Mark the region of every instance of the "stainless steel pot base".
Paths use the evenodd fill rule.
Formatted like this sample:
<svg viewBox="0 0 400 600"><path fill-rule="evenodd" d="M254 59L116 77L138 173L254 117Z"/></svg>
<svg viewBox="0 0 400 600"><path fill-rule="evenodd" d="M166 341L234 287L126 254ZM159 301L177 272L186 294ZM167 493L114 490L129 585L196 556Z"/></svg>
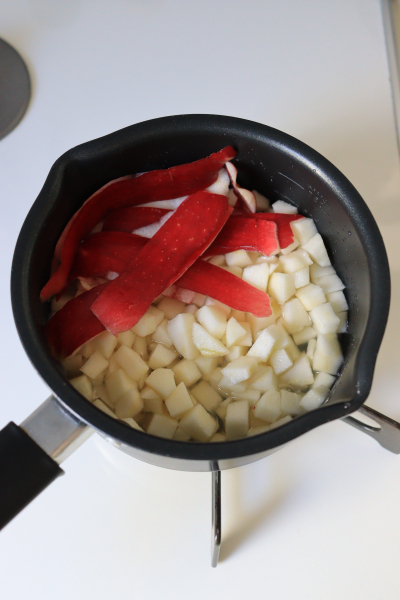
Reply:
<svg viewBox="0 0 400 600"><path fill-rule="evenodd" d="M0 38L0 140L7 135L19 124L27 109L31 95L31 84L28 70L23 60L16 50Z"/></svg>

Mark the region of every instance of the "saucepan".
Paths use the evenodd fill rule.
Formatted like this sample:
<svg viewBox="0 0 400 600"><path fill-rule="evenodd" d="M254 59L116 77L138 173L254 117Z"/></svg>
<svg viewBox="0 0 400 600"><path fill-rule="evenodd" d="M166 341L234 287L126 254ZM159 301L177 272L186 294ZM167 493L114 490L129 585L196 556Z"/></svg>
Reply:
<svg viewBox="0 0 400 600"><path fill-rule="evenodd" d="M11 285L12 303L16 326L26 352L39 374L51 389L53 395L19 426L11 422L0 433L0 525L4 525L10 520L55 478L64 472L58 465L94 431L131 456L152 464L172 469L213 472L213 565L217 563L220 538L220 471L249 463L265 457L279 447L316 427L333 420L342 418L375 438L385 447L395 452L400 453L400 430L397 423L363 405L370 391L375 363L387 321L390 297L389 267L382 237L368 207L351 183L324 157L297 139L268 126L232 117L212 115L180 115L145 121L73 148L60 157L53 166L23 225L17 242L12 266ZM110 180L129 174L174 166L204 157L228 145L233 145L238 152L234 162L238 165L242 186L258 190L272 201L282 199L296 205L301 213L314 219L329 251L334 267L345 284L349 311L348 333L343 335L344 364L327 400L320 408L304 414L281 426L254 437L221 443L203 443L166 440L132 429L122 421L111 418L82 397L68 382L61 366L51 355L43 331L49 312L49 304L40 302L39 293L49 276L54 247L65 225L73 214L92 193ZM375 426L348 415L358 410L373 418Z"/></svg>

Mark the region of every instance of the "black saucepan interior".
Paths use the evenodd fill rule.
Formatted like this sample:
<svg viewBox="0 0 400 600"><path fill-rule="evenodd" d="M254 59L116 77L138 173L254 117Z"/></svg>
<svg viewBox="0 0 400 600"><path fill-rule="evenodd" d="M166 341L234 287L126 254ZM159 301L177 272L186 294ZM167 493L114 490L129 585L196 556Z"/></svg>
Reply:
<svg viewBox="0 0 400 600"><path fill-rule="evenodd" d="M108 436L137 451L142 458L146 453L188 461L194 471L199 468L200 462L237 459L263 453L290 440L320 424L343 416L357 409L365 400L370 390L376 357L386 324L389 306L390 286L388 263L382 239L372 215L357 191L337 169L319 154L297 140L277 130L252 122L228 117L207 115L183 115L144 122L74 148L62 156L54 165L22 228L16 247L12 271L12 302L17 327L24 347L35 367L54 392L73 412ZM239 150L235 160L240 172L239 181L243 186L258 190L271 200L282 199L295 204L304 215L312 217L325 240L335 268L346 285L346 293L350 308L349 333L343 335L342 343L345 351L345 361L328 403L280 428L252 438L220 444L185 443L163 440L131 429L123 423L109 418L81 397L65 380L58 364L51 357L42 331L47 318L48 304L40 304L39 293L49 276L51 260L56 242L66 222L89 195L110 180L127 174L172 166L201 158L229 144Z"/></svg>

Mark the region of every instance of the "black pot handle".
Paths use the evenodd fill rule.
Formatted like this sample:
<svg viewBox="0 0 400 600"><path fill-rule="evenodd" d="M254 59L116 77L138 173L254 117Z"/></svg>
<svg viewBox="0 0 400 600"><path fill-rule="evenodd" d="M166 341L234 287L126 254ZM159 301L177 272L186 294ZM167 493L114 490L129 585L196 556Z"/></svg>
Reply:
<svg viewBox="0 0 400 600"><path fill-rule="evenodd" d="M5 428L0 431L0 530L56 478L64 473L57 463L36 444L23 429L11 421Z"/></svg>
<svg viewBox="0 0 400 600"><path fill-rule="evenodd" d="M55 397L51 396L31 415L19 427L11 421L0 433L0 530L55 479L65 472L58 466L93 433L93 429L89 427L73 414Z"/></svg>

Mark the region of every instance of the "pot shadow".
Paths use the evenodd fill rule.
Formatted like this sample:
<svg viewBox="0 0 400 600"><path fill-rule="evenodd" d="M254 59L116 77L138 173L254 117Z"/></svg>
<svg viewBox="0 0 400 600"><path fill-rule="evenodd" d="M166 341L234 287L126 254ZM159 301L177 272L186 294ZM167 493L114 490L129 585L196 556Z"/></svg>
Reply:
<svg viewBox="0 0 400 600"><path fill-rule="evenodd" d="M287 465L285 460L285 469L279 467L280 459L275 456L252 464L227 471L222 474L222 512L222 537L219 563L225 562L240 547L241 547L262 529L264 533L268 521L282 510L293 487L294 481L288 477Z"/></svg>

